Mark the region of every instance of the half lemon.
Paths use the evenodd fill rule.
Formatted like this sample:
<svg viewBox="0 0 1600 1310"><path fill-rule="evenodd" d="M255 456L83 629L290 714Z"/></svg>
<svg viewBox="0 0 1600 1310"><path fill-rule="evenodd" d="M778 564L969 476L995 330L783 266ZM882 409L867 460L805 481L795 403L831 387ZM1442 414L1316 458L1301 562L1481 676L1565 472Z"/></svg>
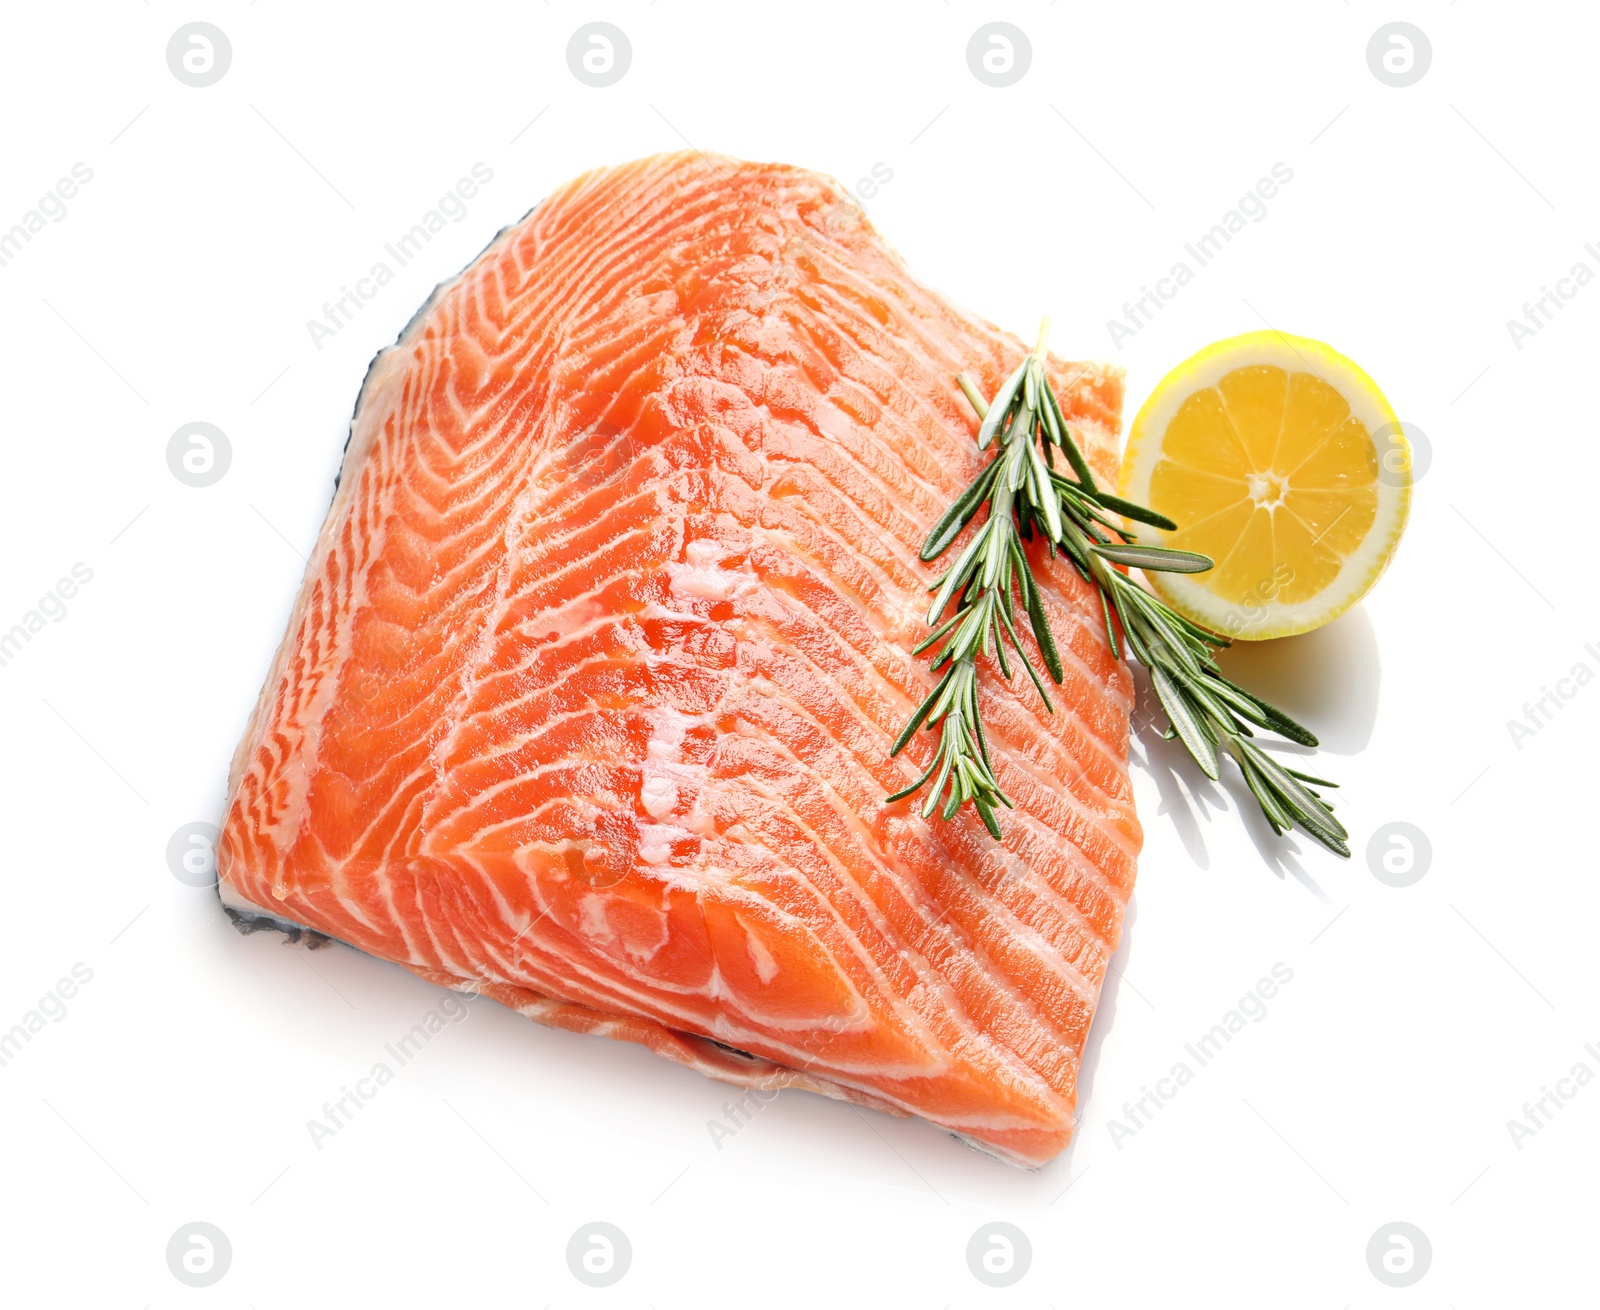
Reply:
<svg viewBox="0 0 1600 1310"><path fill-rule="evenodd" d="M1408 518L1412 483L1412 454L1400 422L1374 381L1354 363L1322 342L1262 330L1213 343L1168 373L1145 402L1132 425L1120 475L1120 495L1164 514L1179 526L1171 532L1140 528L1140 540L1210 555L1216 567L1199 574L1148 573L1150 584L1173 608L1200 625L1229 638L1260 640L1309 631L1343 614L1371 588L1390 561Z"/></svg>

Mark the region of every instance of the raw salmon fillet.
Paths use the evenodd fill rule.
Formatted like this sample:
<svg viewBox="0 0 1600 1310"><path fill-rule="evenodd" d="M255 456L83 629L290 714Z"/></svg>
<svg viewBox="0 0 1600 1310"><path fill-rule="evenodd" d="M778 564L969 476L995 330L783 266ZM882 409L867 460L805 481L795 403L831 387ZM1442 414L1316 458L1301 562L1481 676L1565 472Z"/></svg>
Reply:
<svg viewBox="0 0 1600 1310"><path fill-rule="evenodd" d="M990 395L1027 348L919 285L832 180L795 168L679 153L585 174L550 197L434 296L365 378L339 483L281 648L235 758L218 854L221 897L239 920L301 925L561 1028L635 1041L717 1079L753 1088L797 1087L933 1122L993 1155L1034 1167L1070 1142L1081 1055L1130 893L1141 839L1125 765L1132 683L1107 646L1096 596L1064 564L1036 561L1067 672L1051 716L1026 680L986 667L982 692L997 778L1015 803L996 844L968 808L949 823L917 817L919 801L883 802L924 770L935 740L925 732L895 761L890 744L933 683L926 657L915 657L935 569L917 559L924 534L983 462L954 375L967 367ZM1113 482L1123 385L1117 369L1050 360L1051 378L1093 465Z"/></svg>

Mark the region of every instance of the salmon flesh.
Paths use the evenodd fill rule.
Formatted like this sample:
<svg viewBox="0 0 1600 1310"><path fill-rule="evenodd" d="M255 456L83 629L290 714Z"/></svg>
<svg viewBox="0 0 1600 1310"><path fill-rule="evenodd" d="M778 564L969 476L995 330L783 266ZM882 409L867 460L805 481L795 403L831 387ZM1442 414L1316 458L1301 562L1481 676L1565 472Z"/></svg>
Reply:
<svg viewBox="0 0 1600 1310"><path fill-rule="evenodd" d="M968 807L949 821L919 817L921 796L887 805L933 758L930 732L891 760L892 742L934 683L921 641L933 577L917 553L931 526L985 461L955 375L964 368L991 395L1027 347L919 284L835 182L801 169L682 152L588 173L560 189L436 293L364 380L338 485L285 635L234 761L218 854L220 895L238 920L310 929L560 1028L634 1041L714 1078L756 1090L796 1087L932 1122L997 1157L1038 1167L1070 1142L1084 1045L1132 889L1141 837L1126 767L1132 682L1107 644L1098 597L1064 562L1030 550L1066 670L1050 714L1025 676L982 662L981 696L997 780L1013 802L997 844ZM1123 386L1118 369L1049 359L1048 373L1093 468L1114 484Z"/></svg>

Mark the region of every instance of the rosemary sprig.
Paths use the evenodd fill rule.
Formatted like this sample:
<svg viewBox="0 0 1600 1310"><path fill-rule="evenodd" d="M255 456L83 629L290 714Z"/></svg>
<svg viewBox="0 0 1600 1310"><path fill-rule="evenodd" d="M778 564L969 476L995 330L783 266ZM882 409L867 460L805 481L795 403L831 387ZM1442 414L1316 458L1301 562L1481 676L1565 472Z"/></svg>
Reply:
<svg viewBox="0 0 1600 1310"><path fill-rule="evenodd" d="M890 755L899 755L921 726L941 734L933 762L916 782L887 799L899 800L933 784L920 813L948 819L970 801L993 837L1001 839L997 807L1012 807L993 774L982 723L977 686L977 657L992 656L1009 681L1008 643L1051 713L1049 691L1018 638L1017 611L1025 613L1047 675L1059 686L1064 672L1025 547L1037 534L1052 554L1059 552L1098 590L1107 639L1117 659L1127 651L1145 665L1170 724L1164 736L1180 740L1208 778L1220 777L1220 747L1232 755L1276 835L1297 827L1330 850L1348 858L1347 832L1315 787L1337 785L1284 766L1254 740L1254 726L1307 746L1317 746L1315 736L1288 716L1224 678L1214 656L1230 642L1183 618L1117 567L1199 573L1214 566L1208 556L1140 543L1110 515L1170 531L1177 525L1155 511L1123 500L1098 487L1044 372L1047 320L1036 347L987 403L965 373L956 380L980 419L977 447L998 452L934 525L920 552L924 562L940 557L983 508L988 515L949 569L928 588L936 593L926 619L931 631L913 654L937 646L931 668L942 676L895 741ZM1059 450L1073 475L1070 479L1054 467Z"/></svg>

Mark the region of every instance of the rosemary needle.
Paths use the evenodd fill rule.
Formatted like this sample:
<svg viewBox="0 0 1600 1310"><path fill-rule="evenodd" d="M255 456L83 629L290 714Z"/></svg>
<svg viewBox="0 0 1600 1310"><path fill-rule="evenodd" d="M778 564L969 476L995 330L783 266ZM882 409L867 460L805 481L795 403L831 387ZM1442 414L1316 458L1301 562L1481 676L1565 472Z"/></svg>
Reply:
<svg viewBox="0 0 1600 1310"><path fill-rule="evenodd" d="M1348 834L1314 786L1335 785L1284 766L1256 742L1253 727L1310 747L1317 738L1287 715L1223 677L1214 656L1229 643L1179 615L1117 567L1192 573L1213 567L1209 556L1140 543L1116 518L1171 531L1177 525L1160 513L1118 498L1098 487L1045 374L1046 319L1035 348L987 402L965 372L956 381L979 417L978 448L997 452L939 519L922 545L921 558L929 563L945 552L982 510L988 513L949 569L928 588L935 594L926 618L931 631L913 653L934 649L931 668L942 675L891 747L897 756L922 726L940 735L933 761L917 781L887 799L895 802L930 786L920 813L948 820L970 802L995 840L1002 836L996 811L1011 804L994 775L982 722L978 685L978 656L992 656L1006 679L1011 678L1008 644L1049 710L1054 711L1044 680L1020 641L1017 622L1020 609L1034 638L1044 673L1059 686L1064 672L1026 547L1038 536L1051 554L1060 553L1098 591L1107 640L1116 658L1129 654L1145 665L1170 724L1164 736L1179 739L1208 778L1218 779L1222 750L1232 756L1276 835L1296 827L1340 856L1349 857ZM1054 467L1058 450L1072 473L1070 478Z"/></svg>

